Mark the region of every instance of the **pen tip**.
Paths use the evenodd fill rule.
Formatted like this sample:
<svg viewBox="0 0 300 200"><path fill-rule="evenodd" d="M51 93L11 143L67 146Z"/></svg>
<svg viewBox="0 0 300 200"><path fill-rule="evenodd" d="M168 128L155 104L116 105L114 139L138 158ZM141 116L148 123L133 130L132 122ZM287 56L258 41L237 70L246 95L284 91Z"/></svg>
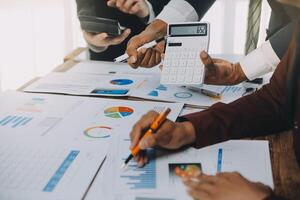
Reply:
<svg viewBox="0 0 300 200"><path fill-rule="evenodd" d="M127 164L123 163L120 168L121 171L125 171L127 168Z"/></svg>

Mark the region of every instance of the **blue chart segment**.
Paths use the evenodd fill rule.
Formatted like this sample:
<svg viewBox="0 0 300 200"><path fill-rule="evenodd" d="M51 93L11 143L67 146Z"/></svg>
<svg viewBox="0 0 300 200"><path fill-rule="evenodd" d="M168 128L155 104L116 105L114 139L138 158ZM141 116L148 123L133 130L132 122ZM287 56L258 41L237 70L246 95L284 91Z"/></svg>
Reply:
<svg viewBox="0 0 300 200"><path fill-rule="evenodd" d="M167 87L163 85L160 85L155 89L163 91L167 91Z"/></svg>
<svg viewBox="0 0 300 200"><path fill-rule="evenodd" d="M154 91L152 91L147 95L151 96L155 96L155 97L159 96L158 91L152 90Z"/></svg>
<svg viewBox="0 0 300 200"><path fill-rule="evenodd" d="M55 188L59 182L62 178L65 173L72 163L76 158L78 155L80 151L71 151L60 166L56 171L54 174L43 189L44 192L52 192Z"/></svg>
<svg viewBox="0 0 300 200"><path fill-rule="evenodd" d="M218 154L217 167L217 171L219 174L222 170L222 164L223 150L221 147L219 150L218 148Z"/></svg>
<svg viewBox="0 0 300 200"><path fill-rule="evenodd" d="M127 185L129 189L135 190L140 189L155 189L157 184L156 179L156 166L155 155L155 151L151 149L147 151L150 161L145 167L141 168L137 167L136 163L132 161L129 165L129 169L127 173L126 171L126 175L121 175L121 179L125 179L126 185Z"/></svg>
<svg viewBox="0 0 300 200"><path fill-rule="evenodd" d="M0 125L3 126L10 126L11 128L15 128L27 125L29 122L33 120L33 118L32 117L16 116L10 115L5 117L0 120Z"/></svg>
<svg viewBox="0 0 300 200"><path fill-rule="evenodd" d="M226 86L221 93L222 94L230 93L234 94L235 93L240 92L244 89L242 87L234 86Z"/></svg>

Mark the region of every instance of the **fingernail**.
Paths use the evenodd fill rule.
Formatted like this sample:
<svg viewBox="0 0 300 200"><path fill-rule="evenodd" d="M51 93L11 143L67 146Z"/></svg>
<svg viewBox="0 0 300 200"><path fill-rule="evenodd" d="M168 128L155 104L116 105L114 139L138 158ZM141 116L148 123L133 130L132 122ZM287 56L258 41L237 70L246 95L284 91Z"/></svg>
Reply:
<svg viewBox="0 0 300 200"><path fill-rule="evenodd" d="M132 56L129 58L129 62L134 63L137 61L136 57Z"/></svg>

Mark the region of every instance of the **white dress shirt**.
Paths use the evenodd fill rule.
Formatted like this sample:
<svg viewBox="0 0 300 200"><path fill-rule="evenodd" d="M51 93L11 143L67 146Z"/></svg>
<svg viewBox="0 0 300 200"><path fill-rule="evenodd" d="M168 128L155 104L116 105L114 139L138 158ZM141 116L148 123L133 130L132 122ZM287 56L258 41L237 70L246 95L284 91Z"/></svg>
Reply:
<svg viewBox="0 0 300 200"><path fill-rule="evenodd" d="M181 22L198 21L199 19L199 17L196 11L193 7L192 5L191 5L187 2L183 0L171 0L164 8L160 14L155 18L158 19L159 19L167 23Z"/></svg>
<svg viewBox="0 0 300 200"><path fill-rule="evenodd" d="M265 41L261 46L250 53L246 56L240 62L242 69L246 76L249 80L252 80L275 70L280 61L279 57L277 55L273 49L270 43L270 41Z"/></svg>
<svg viewBox="0 0 300 200"><path fill-rule="evenodd" d="M261 76L269 72L274 71L277 65L279 64L280 60L274 51L269 41L267 41L258 48L247 55L244 59L240 61L241 66L245 74L250 81ZM198 15L194 8L187 2L183 0L171 0L164 8L162 12L158 15L156 19L159 19L167 23L182 22L194 21L198 21L199 19Z"/></svg>

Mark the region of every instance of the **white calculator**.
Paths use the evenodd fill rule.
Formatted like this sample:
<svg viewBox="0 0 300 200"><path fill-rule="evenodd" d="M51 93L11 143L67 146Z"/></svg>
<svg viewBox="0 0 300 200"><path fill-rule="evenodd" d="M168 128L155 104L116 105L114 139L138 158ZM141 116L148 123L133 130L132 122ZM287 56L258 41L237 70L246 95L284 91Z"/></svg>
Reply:
<svg viewBox="0 0 300 200"><path fill-rule="evenodd" d="M204 50L208 52L210 29L209 23L192 22L194 23L183 23L169 24L168 29L168 36L165 49L165 57L163 63L163 67L161 79L161 84L182 85L184 86L189 85L199 85L203 84L204 79L204 75L205 69L200 58L200 52Z"/></svg>

